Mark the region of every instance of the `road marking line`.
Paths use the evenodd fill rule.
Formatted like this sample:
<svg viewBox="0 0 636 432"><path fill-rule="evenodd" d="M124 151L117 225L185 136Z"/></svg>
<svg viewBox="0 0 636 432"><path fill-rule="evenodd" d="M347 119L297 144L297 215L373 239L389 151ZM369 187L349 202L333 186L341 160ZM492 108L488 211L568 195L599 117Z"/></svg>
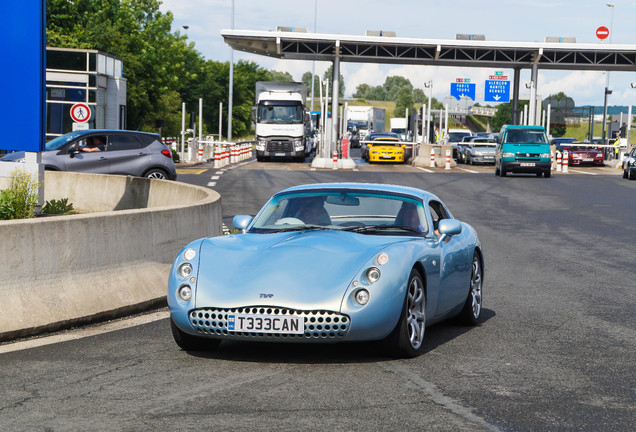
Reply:
<svg viewBox="0 0 636 432"><path fill-rule="evenodd" d="M128 328L142 325L169 318L169 310L162 310L156 312L109 322L88 327L71 330L63 333L9 343L5 345L0 345L0 354L18 351L85 338Z"/></svg>
<svg viewBox="0 0 636 432"><path fill-rule="evenodd" d="M219 175L220 175L224 173L224 171L220 170L222 171L218 171L214 174Z"/></svg>
<svg viewBox="0 0 636 432"><path fill-rule="evenodd" d="M418 169L424 171L428 173L433 173L435 172L421 167L415 167Z"/></svg>
<svg viewBox="0 0 636 432"><path fill-rule="evenodd" d="M211 180L217 180L221 177L217 175L213 176L212 175Z"/></svg>
<svg viewBox="0 0 636 432"><path fill-rule="evenodd" d="M213 187L216 186L216 182L211 182L207 183L208 188L209 187Z"/></svg>
<svg viewBox="0 0 636 432"><path fill-rule="evenodd" d="M179 174L189 174L198 175L208 170L206 169L186 169L180 168L175 171Z"/></svg>
<svg viewBox="0 0 636 432"><path fill-rule="evenodd" d="M478 171L470 170L469 169L461 168L457 167L457 169L467 172L472 173L479 173Z"/></svg>
<svg viewBox="0 0 636 432"><path fill-rule="evenodd" d="M599 175L596 173L592 173L578 170L570 169L569 168L569 172L582 174L593 175Z"/></svg>

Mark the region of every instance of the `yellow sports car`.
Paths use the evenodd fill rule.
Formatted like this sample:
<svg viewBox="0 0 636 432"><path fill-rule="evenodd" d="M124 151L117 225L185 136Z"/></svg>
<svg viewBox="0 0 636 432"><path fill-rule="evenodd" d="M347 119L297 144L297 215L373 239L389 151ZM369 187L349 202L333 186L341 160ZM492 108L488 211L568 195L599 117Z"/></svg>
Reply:
<svg viewBox="0 0 636 432"><path fill-rule="evenodd" d="M399 138L387 137L377 137L373 142L367 144L368 150L368 162L390 162L405 163L405 145L400 143Z"/></svg>

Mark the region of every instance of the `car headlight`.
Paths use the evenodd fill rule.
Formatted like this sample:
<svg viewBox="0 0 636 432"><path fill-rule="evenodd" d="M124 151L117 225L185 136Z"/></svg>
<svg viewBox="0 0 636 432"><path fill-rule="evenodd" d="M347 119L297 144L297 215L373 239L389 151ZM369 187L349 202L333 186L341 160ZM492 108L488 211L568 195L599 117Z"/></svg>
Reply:
<svg viewBox="0 0 636 432"><path fill-rule="evenodd" d="M382 265L386 264L389 260L389 256L387 253L383 252L384 253L380 253L376 258L376 262L378 265Z"/></svg>
<svg viewBox="0 0 636 432"><path fill-rule="evenodd" d="M601 158L603 157L603 154L602 153L598 153L596 156L596 157Z"/></svg>
<svg viewBox="0 0 636 432"><path fill-rule="evenodd" d="M179 297L186 302L190 300L192 295L192 291L190 287L188 285L184 285L179 288L178 293Z"/></svg>
<svg viewBox="0 0 636 432"><path fill-rule="evenodd" d="M363 306L367 304L370 298L370 296L369 292L365 289L361 289L356 292L354 297L357 303Z"/></svg>
<svg viewBox="0 0 636 432"><path fill-rule="evenodd" d="M182 263L178 268L178 272L179 276L183 279L185 279L189 278L192 273L193 269L191 264L189 263Z"/></svg>
<svg viewBox="0 0 636 432"><path fill-rule="evenodd" d="M515 157L515 153L509 153L507 152L502 154L502 157L513 158Z"/></svg>
<svg viewBox="0 0 636 432"><path fill-rule="evenodd" d="M183 254L185 260L190 261L196 257L196 253L197 253L195 249L190 248L186 250L185 249L184 256Z"/></svg>
<svg viewBox="0 0 636 432"><path fill-rule="evenodd" d="M375 267L374 267L367 269L366 276L367 280L371 283L375 283L376 282L380 279L381 275L381 273L379 269Z"/></svg>

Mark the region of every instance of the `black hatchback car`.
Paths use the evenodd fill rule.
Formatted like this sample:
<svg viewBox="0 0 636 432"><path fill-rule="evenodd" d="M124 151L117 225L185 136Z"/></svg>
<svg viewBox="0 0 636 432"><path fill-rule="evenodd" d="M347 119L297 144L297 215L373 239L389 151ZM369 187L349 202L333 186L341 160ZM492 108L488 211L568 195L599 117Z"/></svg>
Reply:
<svg viewBox="0 0 636 432"><path fill-rule="evenodd" d="M161 179L175 180L177 176L171 150L162 142L159 135L155 134L134 131L114 130L86 130L72 132L54 139L46 143L45 149L42 153L42 162L46 170L70 171L105 174L116 174ZM24 152L16 152L4 156L1 160L18 162L24 158Z"/></svg>

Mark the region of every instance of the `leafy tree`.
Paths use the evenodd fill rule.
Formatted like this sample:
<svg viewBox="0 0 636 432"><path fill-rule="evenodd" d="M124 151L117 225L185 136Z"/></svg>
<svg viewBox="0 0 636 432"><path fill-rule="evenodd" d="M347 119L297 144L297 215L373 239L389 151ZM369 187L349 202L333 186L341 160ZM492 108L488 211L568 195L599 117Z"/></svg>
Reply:
<svg viewBox="0 0 636 432"><path fill-rule="evenodd" d="M289 82L293 82L295 81L292 76L289 72L284 72L272 70L273 71L268 71L268 76L267 81Z"/></svg>
<svg viewBox="0 0 636 432"><path fill-rule="evenodd" d="M366 99L369 91L371 87L367 84L364 84L364 83L357 86L355 91L352 96L356 98Z"/></svg>
<svg viewBox="0 0 636 432"><path fill-rule="evenodd" d="M308 92L308 98L312 93L311 85L312 77L312 73L310 71L303 73L301 80L304 84L305 82ZM315 100L320 96L320 79L318 75L314 74L314 87L313 92Z"/></svg>
<svg viewBox="0 0 636 432"><path fill-rule="evenodd" d="M413 91L413 87L410 81L406 78L399 76L390 76L385 79L385 82L383 86L386 92L386 100L397 101L401 91L403 88L407 88L409 93Z"/></svg>
<svg viewBox="0 0 636 432"><path fill-rule="evenodd" d="M411 89L404 85L400 90L397 96L397 99L393 114L394 117L404 117L406 114L406 109L408 108L410 113L412 113L414 108L413 97Z"/></svg>
<svg viewBox="0 0 636 432"><path fill-rule="evenodd" d="M414 88L412 94L414 103L424 104L428 102L428 98L425 94L423 90L418 88Z"/></svg>
<svg viewBox="0 0 636 432"><path fill-rule="evenodd" d="M371 87L368 91L366 95L366 99L369 100L379 101L383 101L387 100L386 95L386 91L383 86L374 86L376 87Z"/></svg>
<svg viewBox="0 0 636 432"><path fill-rule="evenodd" d="M490 122L491 127L493 131L499 131L503 125L512 123L512 102L502 103L497 106L497 112ZM519 111L523 113L524 105L528 105L529 101L519 101Z"/></svg>

